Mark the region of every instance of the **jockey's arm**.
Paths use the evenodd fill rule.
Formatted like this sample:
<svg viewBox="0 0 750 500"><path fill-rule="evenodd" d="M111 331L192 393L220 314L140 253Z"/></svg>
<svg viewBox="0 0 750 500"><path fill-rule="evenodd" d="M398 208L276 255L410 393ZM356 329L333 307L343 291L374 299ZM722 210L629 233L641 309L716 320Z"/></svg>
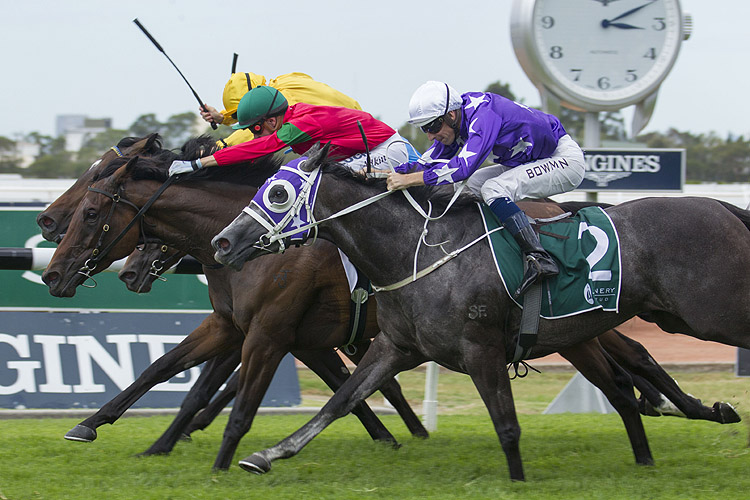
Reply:
<svg viewBox="0 0 750 500"><path fill-rule="evenodd" d="M403 189L414 186L424 185L423 171L419 171L403 174L394 172L388 173L387 184L387 189L391 191Z"/></svg>

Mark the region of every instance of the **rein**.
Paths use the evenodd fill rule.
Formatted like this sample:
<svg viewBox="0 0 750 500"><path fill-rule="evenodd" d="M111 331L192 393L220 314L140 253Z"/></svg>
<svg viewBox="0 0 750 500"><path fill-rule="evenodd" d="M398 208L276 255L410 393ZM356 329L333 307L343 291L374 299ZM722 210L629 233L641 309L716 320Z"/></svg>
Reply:
<svg viewBox="0 0 750 500"><path fill-rule="evenodd" d="M312 212L311 199L312 187L320 173L320 165L308 174L300 170L286 167L280 167L299 176L304 180L298 197L279 223L275 224L269 221L263 209L254 201L244 208L243 212L251 217L269 232L261 236L254 246L259 249L266 250L275 242L279 242L279 249L275 253L282 253L286 247L284 240L288 237L310 229L316 229L314 240L317 236L317 226L323 223L343 216L358 210L392 194L397 191L386 191L356 203L320 220L315 220ZM375 292L392 291L407 285L421 278L434 271L464 251L503 228L502 226L487 232L478 237L466 245L449 253L444 251L447 255L420 271L417 271L417 258L419 247L427 234L427 225L429 221L438 219L444 216L456 200L463 186L455 192L445 211L438 217L432 217L423 210L406 190L400 190L417 212L425 218L425 225L419 240L415 256L414 271L411 275L391 285L381 286L372 284L372 288ZM306 225L284 232L284 228L298 214L303 203L304 203L311 222Z"/></svg>
<svg viewBox="0 0 750 500"><path fill-rule="evenodd" d="M88 190L95 193L104 195L113 201L111 206L95 248L92 251L92 255L76 273L86 276L86 280L91 279L95 283L92 285L85 285L86 281L81 285L88 288L93 288L97 286L97 282L91 277L91 272L95 270L98 264L126 234L134 225L142 219L144 214L169 186L175 180L175 176L170 176L140 209L133 203L123 198L119 191L114 194L89 186ZM120 233L109 243L102 250L101 248L105 235L110 231L109 223L114 213L115 208L120 201L134 208L137 212L136 214Z"/></svg>

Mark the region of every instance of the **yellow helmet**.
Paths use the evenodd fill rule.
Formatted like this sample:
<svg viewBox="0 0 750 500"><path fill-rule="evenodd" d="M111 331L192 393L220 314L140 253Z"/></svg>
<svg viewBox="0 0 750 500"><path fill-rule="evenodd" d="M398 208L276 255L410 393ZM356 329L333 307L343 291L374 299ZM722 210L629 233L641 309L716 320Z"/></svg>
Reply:
<svg viewBox="0 0 750 500"><path fill-rule="evenodd" d="M225 86L223 97L223 103L225 108L221 113L224 118L221 124L229 125L237 121L236 115L238 105L243 96L251 89L266 84L265 76L249 73L233 73Z"/></svg>

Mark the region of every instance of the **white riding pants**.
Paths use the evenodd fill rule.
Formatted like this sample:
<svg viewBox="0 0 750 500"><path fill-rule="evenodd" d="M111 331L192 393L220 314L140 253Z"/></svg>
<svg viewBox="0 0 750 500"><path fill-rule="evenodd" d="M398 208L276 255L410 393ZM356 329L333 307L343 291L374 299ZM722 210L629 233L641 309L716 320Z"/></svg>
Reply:
<svg viewBox="0 0 750 500"><path fill-rule="evenodd" d="M370 152L371 164L373 169L390 171L392 166L394 167L407 162L416 160L419 156L409 142L407 141L397 133L388 139L374 148ZM360 171L366 167L367 157L366 153L358 153L340 162L345 166L355 171Z"/></svg>
<svg viewBox="0 0 750 500"><path fill-rule="evenodd" d="M506 197L515 202L524 198L542 198L574 190L582 182L585 171L584 154L580 147L568 134L559 139L557 147L551 157L512 167L496 164L479 169L468 178L467 186L476 196L481 196L488 205L497 199Z"/></svg>

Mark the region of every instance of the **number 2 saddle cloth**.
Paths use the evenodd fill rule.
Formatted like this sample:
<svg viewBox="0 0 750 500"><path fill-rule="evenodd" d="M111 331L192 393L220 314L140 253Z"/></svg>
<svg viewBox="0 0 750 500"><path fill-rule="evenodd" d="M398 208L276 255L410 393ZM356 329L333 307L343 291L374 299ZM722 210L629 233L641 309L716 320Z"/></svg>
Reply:
<svg viewBox="0 0 750 500"><path fill-rule="evenodd" d="M543 294L541 316L547 319L561 318L597 309L617 312L621 283L621 264L617 231L608 215L600 207L588 207L580 210L574 216L550 223L537 221L536 227L543 247L553 256L560 268L560 274L543 282ZM523 278L523 259L518 245L508 231L500 230L491 234L489 238L496 267L506 290L511 297ZM485 229L489 231L501 226L487 205L479 204ZM512 299L522 308L524 298Z"/></svg>

